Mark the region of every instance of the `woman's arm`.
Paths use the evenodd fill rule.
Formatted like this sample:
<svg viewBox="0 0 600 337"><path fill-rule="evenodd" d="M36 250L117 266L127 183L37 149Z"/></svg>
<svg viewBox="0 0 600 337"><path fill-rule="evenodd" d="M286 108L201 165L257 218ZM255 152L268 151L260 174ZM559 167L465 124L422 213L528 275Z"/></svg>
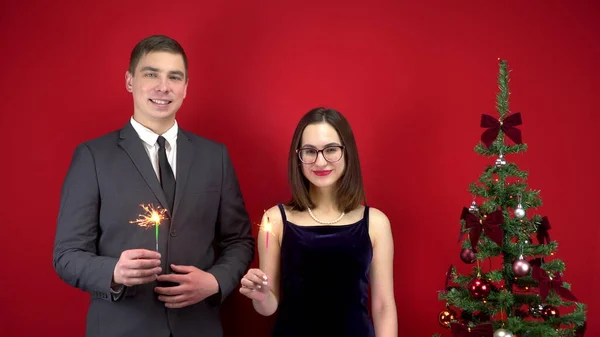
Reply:
<svg viewBox="0 0 600 337"><path fill-rule="evenodd" d="M260 314L265 316L269 316L276 312L278 305L280 283L280 254L281 240L283 232L283 226L281 214L277 206L268 210L262 218L261 227L264 228L270 223L271 232L260 230L258 236L259 269L253 269L249 270L242 280L242 288L239 289L241 293L252 299L254 309Z"/></svg>
<svg viewBox="0 0 600 337"><path fill-rule="evenodd" d="M394 246L390 223L386 215L377 209L370 208L369 212L369 233L371 237L373 248L373 257L370 270L371 288L371 303L375 332L376 337L398 337L398 332L397 313L394 294L393 269L393 264Z"/></svg>

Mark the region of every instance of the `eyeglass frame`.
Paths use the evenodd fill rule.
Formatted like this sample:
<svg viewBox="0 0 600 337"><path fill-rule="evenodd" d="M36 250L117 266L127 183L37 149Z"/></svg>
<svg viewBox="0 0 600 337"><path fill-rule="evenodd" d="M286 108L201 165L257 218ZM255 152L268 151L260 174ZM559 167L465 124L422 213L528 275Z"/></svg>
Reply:
<svg viewBox="0 0 600 337"><path fill-rule="evenodd" d="M333 163L338 162L343 158L345 150L345 146L343 145L329 145L320 150L317 149L312 147L307 147L296 149L297 156L301 163L309 165L317 162L318 158L320 152L322 156L325 161L329 163ZM340 158L334 161L331 161L326 158L323 151L324 151L329 148L335 148L340 148L342 152ZM317 151L316 158L315 156L315 161L311 162L304 162L301 157L299 152L303 150L312 150Z"/></svg>

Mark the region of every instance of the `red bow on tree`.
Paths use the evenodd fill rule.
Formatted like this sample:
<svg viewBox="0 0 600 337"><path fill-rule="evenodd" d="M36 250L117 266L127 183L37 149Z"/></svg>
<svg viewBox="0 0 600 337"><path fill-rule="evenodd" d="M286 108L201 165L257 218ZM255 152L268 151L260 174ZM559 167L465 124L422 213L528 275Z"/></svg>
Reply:
<svg viewBox="0 0 600 337"><path fill-rule="evenodd" d="M451 264L446 274L445 285L445 289L447 290L451 290L452 287L449 286L451 278L452 278L452 273L453 265Z"/></svg>
<svg viewBox="0 0 600 337"><path fill-rule="evenodd" d="M481 139L488 149L497 137L500 129L512 140L516 143L522 144L521 131L515 127L522 124L521 115L520 113L515 113L505 118L504 121L500 121L489 115L483 113L481 119L480 126L488 129L482 134Z"/></svg>
<svg viewBox="0 0 600 337"><path fill-rule="evenodd" d="M498 226L504 223L503 215L501 210L497 210L489 214L482 219L477 216L463 210L463 218L466 223L466 227L471 229L469 233L472 249L475 253L478 241L483 231L493 241L501 247L503 243L503 229Z"/></svg>
<svg viewBox="0 0 600 337"><path fill-rule="evenodd" d="M554 290L557 294L566 299L573 301L577 301L577 299L571 292L571 291L564 287L562 279L560 273L556 272L551 276L547 273L547 271L541 268L537 262L532 265L532 277L539 282L538 288L541 299L544 301L548 295L550 290Z"/></svg>
<svg viewBox="0 0 600 337"><path fill-rule="evenodd" d="M465 207L463 207L460 218L461 220L465 220L467 214L470 214L469 210ZM460 242L462 239L465 233L461 231L459 234L458 241L456 242Z"/></svg>
<svg viewBox="0 0 600 337"><path fill-rule="evenodd" d="M540 244L550 243L550 237L548 231L551 227L548 219L547 216L544 216L541 221L541 223L538 229L537 238Z"/></svg>
<svg viewBox="0 0 600 337"><path fill-rule="evenodd" d="M453 337L492 337L494 332L492 324L490 323L481 324L471 328L459 323L451 323L451 331Z"/></svg>

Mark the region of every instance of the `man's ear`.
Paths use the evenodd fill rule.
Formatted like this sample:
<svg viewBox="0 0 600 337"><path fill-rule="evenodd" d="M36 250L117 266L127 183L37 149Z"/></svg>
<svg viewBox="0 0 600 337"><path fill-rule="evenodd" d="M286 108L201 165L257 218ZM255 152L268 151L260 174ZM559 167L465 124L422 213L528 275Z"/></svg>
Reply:
<svg viewBox="0 0 600 337"><path fill-rule="evenodd" d="M184 87L183 98L185 99L187 95L188 80L186 78L186 82Z"/></svg>
<svg viewBox="0 0 600 337"><path fill-rule="evenodd" d="M125 76L125 83L126 89L128 92L132 92L133 88L133 74L132 74L128 71L126 71Z"/></svg>

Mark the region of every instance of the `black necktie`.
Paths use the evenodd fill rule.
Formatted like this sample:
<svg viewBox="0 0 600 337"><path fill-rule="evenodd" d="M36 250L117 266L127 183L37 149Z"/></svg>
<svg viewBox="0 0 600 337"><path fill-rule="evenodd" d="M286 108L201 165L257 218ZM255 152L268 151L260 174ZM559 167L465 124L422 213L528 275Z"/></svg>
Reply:
<svg viewBox="0 0 600 337"><path fill-rule="evenodd" d="M172 214L173 210L175 193L176 184L174 175L166 155L165 141L165 137L159 136L157 142L159 145L159 149L158 153L159 163L160 178L161 186L164 192L167 199L168 205L168 209Z"/></svg>

